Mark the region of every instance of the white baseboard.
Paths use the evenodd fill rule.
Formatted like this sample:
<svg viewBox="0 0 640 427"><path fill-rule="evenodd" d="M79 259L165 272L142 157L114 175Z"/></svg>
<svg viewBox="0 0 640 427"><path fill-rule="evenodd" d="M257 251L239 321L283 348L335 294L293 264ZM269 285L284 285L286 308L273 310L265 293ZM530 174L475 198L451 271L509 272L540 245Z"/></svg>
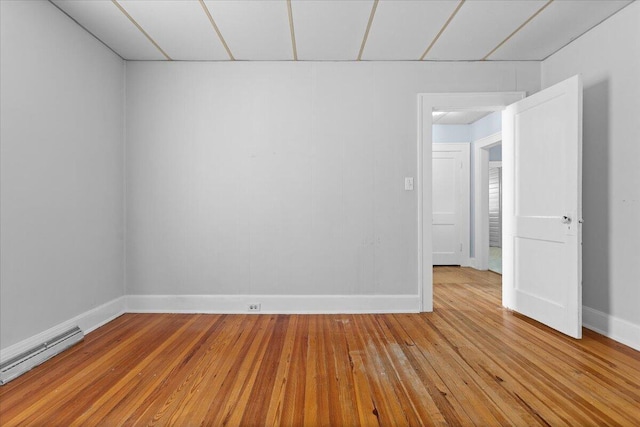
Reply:
<svg viewBox="0 0 640 427"><path fill-rule="evenodd" d="M261 310L255 314L317 314L348 313L416 313L420 311L420 295L236 295L128 295L113 300L4 349L0 350L0 363L10 359L77 325L87 334L127 312L146 313L221 313L229 314L248 313L248 304L261 303ZM640 349L640 326L588 307L583 306L583 326L639 351Z"/></svg>
<svg viewBox="0 0 640 427"><path fill-rule="evenodd" d="M588 329L592 330L623 344L640 351L640 326L622 319L620 319L589 307L583 306L583 326Z"/></svg>
<svg viewBox="0 0 640 427"><path fill-rule="evenodd" d="M141 313L149 312L160 313L223 313L227 314L248 313L248 305L257 303L261 305L260 311L254 314L324 314L347 313L416 313L420 311L420 295L127 295L126 300L126 311Z"/></svg>
<svg viewBox="0 0 640 427"><path fill-rule="evenodd" d="M68 330L77 325L86 334L98 328L125 313L125 296L115 299L46 330L8 347L4 349L0 350L0 363L8 360Z"/></svg>

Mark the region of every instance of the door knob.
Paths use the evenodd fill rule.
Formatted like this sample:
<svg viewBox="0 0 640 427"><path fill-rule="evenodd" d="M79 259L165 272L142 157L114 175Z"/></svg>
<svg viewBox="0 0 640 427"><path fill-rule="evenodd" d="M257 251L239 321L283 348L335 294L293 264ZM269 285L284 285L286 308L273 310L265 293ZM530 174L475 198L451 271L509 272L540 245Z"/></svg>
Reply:
<svg viewBox="0 0 640 427"><path fill-rule="evenodd" d="M570 224L572 221L571 217L567 216L563 216L562 219L562 223L566 224Z"/></svg>

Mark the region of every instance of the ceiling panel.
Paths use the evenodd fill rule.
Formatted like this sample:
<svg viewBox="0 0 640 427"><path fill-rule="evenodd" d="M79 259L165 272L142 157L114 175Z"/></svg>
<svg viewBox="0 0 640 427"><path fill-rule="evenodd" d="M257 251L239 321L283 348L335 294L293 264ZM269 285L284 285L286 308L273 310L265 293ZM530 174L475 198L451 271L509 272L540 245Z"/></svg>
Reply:
<svg viewBox="0 0 640 427"><path fill-rule="evenodd" d="M425 58L427 60L480 60L499 44L532 15L548 2L544 0L510 1L498 0L467 0Z"/></svg>
<svg viewBox="0 0 640 427"><path fill-rule="evenodd" d="M426 55L425 60L481 60L522 25L526 24L490 56L488 60L542 60L631 2L627 0L554 0L527 24L529 19L547 4L546 0L453 0L379 0L361 59L368 60L418 60L460 4L461 8ZM291 0L298 57L302 60L356 60L366 31L374 0ZM199 0L118 0L127 12L173 60L228 60L229 56L209 20ZM204 0L234 57L243 60L293 60L287 0ZM162 54L111 0L51 0L60 8L124 58L131 60L165 60Z"/></svg>
<svg viewBox="0 0 640 427"><path fill-rule="evenodd" d="M350 1L292 0L292 10L298 54L298 58L302 60L356 60L358 56L373 4L373 0Z"/></svg>
<svg viewBox="0 0 640 427"><path fill-rule="evenodd" d="M493 113L493 111L455 111L451 112L433 112L433 123L443 125L443 124L452 125L471 124L488 115Z"/></svg>
<svg viewBox="0 0 640 427"><path fill-rule="evenodd" d="M587 31L625 6L631 1L594 0L572 1L554 1L537 17L515 35L489 58L493 60L540 60L544 59Z"/></svg>
<svg viewBox="0 0 640 427"><path fill-rule="evenodd" d="M229 58L223 46L213 28L206 14L198 1L162 0L119 0L120 4L173 60L225 60Z"/></svg>
<svg viewBox="0 0 640 427"><path fill-rule="evenodd" d="M255 60L293 60L293 54L287 6L286 1L282 0L242 1L232 1L208 0L206 3L230 49L236 59Z"/></svg>
<svg viewBox="0 0 640 427"><path fill-rule="evenodd" d="M66 0L55 0L54 3L94 35L110 47L125 59L138 60L161 60L166 59L111 1L88 1Z"/></svg>
<svg viewBox="0 0 640 427"><path fill-rule="evenodd" d="M369 60L415 60L419 59L459 3L455 1L428 1L400 0L398 1L379 1L362 59Z"/></svg>

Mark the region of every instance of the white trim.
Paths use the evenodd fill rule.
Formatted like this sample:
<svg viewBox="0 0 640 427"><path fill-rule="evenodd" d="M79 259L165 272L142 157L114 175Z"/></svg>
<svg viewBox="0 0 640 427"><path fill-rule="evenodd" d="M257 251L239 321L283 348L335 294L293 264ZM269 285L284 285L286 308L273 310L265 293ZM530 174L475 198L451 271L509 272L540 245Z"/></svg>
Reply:
<svg viewBox="0 0 640 427"><path fill-rule="evenodd" d="M247 304L258 302L262 304L261 311L255 314L281 314L388 313L415 313L420 311L421 299L419 295L287 295L280 296L262 295L130 295L120 297L93 309L0 351L0 363L10 359L27 350L36 346L76 325L82 329L85 335L106 324L125 313L247 313ZM618 342L640 351L640 326L604 313L583 305L583 326ZM470 265L474 268L475 258L470 258Z"/></svg>
<svg viewBox="0 0 640 427"><path fill-rule="evenodd" d="M489 169L489 149L501 143L502 139L502 132L500 131L480 139L473 142L474 160L474 222L475 226L474 235L474 253L476 260L476 269L481 270L488 270L489 258L489 198L488 191L489 183L488 179Z"/></svg>
<svg viewBox="0 0 640 427"><path fill-rule="evenodd" d="M28 350L41 344L49 339L58 335L76 326L80 327L85 335L111 321L125 313L125 297L119 297L102 305L90 310L62 323L10 346L0 351L0 363L10 359Z"/></svg>
<svg viewBox="0 0 640 427"><path fill-rule="evenodd" d="M127 295L126 300L126 311L138 313L223 313L227 314L248 313L248 305L257 303L261 305L261 310L254 314L324 314L347 313L416 313L420 311L420 299L417 295Z"/></svg>
<svg viewBox="0 0 640 427"><path fill-rule="evenodd" d="M415 183L417 198L417 254L418 278L417 289L420 300L420 312L431 311L433 310L432 306L425 306L424 290L428 287L432 290L432 267L429 271L429 274L425 275L424 268L426 259L428 259L430 264L432 259L431 246L429 246L428 254L424 252L424 241L431 243L431 226L428 227L428 232L424 231L423 223L431 225L431 209L428 210L428 222L424 216L424 194L423 190L424 186L423 172L424 155L423 144L424 134L423 118L428 116L431 121L432 114L423 115L423 102L422 98L419 94L417 98L418 125L417 134L417 170ZM431 197L431 180L429 177L428 197L430 205ZM431 162L431 150L425 150L428 151L429 162ZM431 174L431 166L428 173ZM427 233L429 237L425 240Z"/></svg>
<svg viewBox="0 0 640 427"><path fill-rule="evenodd" d="M428 312L433 311L433 271L431 246L432 238L430 225L432 221L431 192L432 179L431 174L431 149L422 149L432 145L432 112L434 108L444 110L467 110L500 111L506 106L524 98L526 92L488 92L486 93L426 93L418 94L418 164L418 211L419 231L418 254L420 258L418 264L418 293L421 298L421 310Z"/></svg>
<svg viewBox="0 0 640 427"><path fill-rule="evenodd" d="M463 158L462 165L462 172L460 177L461 189L460 200L461 204L458 218L460 229L460 242L457 243L462 245L462 252L459 260L461 266L466 267L470 266L470 142L451 142L449 143L436 143L432 145L432 152L452 152L461 153Z"/></svg>
<svg viewBox="0 0 640 427"><path fill-rule="evenodd" d="M586 328L596 332L639 351L640 351L640 326L627 321L607 314L589 307L583 305L583 326Z"/></svg>
<svg viewBox="0 0 640 427"><path fill-rule="evenodd" d="M474 257L470 257L469 260L469 264L468 266L477 270L479 270L478 266L477 265L477 259Z"/></svg>

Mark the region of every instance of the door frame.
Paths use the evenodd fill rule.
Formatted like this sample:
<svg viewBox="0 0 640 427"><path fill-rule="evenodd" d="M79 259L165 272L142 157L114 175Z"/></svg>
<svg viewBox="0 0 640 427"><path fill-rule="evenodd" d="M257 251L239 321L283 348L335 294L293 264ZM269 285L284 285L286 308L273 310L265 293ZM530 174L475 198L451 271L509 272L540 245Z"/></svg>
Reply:
<svg viewBox="0 0 640 427"><path fill-rule="evenodd" d="M459 211L457 220L459 221L460 242L456 242L462 245L460 261L460 266L470 266L470 143L466 142L453 142L449 143L436 143L432 145L432 151L445 152L453 152L460 153L462 157L462 164L460 180L460 190Z"/></svg>
<svg viewBox="0 0 640 427"><path fill-rule="evenodd" d="M432 216L432 128L433 124L432 113L434 109L463 110L501 111L505 107L525 97L526 92L487 92L483 93L421 93L417 95L418 128L417 135L418 209L417 215L418 223L418 293L420 297L420 312L433 312L433 274L432 251L432 234L431 230Z"/></svg>
<svg viewBox="0 0 640 427"><path fill-rule="evenodd" d="M474 222L475 226L474 235L474 265L477 270L488 270L489 260L489 197L488 190L489 182L488 178L489 172L489 149L502 143L502 131L501 131L480 139L473 142L474 158Z"/></svg>

